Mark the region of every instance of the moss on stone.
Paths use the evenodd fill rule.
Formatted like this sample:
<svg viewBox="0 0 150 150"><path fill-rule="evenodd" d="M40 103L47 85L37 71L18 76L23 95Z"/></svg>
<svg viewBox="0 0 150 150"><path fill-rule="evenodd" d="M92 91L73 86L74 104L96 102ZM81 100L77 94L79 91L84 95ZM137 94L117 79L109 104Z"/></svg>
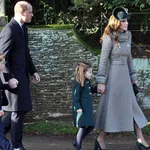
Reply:
<svg viewBox="0 0 150 150"><path fill-rule="evenodd" d="M71 31L67 33L67 36L70 37L74 36L74 32Z"/></svg>
<svg viewBox="0 0 150 150"><path fill-rule="evenodd" d="M145 90L145 95L149 95L150 93L150 86L149 84Z"/></svg>
<svg viewBox="0 0 150 150"><path fill-rule="evenodd" d="M73 29L73 26L75 25L71 24L53 24L51 25L32 25L28 26L29 28L40 29L41 28L42 29L46 28L57 29Z"/></svg>
<svg viewBox="0 0 150 150"><path fill-rule="evenodd" d="M76 37L83 47L95 55L99 55L100 53L100 49L98 49L91 47L88 43L84 41L80 35L79 35L75 29L74 28L74 33Z"/></svg>

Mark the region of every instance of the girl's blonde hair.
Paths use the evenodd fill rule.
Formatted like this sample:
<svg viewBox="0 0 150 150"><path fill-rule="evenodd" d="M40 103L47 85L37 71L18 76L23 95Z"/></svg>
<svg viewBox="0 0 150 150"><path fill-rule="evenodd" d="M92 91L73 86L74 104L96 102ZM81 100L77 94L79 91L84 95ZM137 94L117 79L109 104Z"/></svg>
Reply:
<svg viewBox="0 0 150 150"><path fill-rule="evenodd" d="M109 19L109 21L106 27L105 26L104 32L101 38L100 37L100 42L102 42L106 36L111 34L111 33L115 31L116 33L116 35L115 40L117 44L118 42L118 30L120 26L121 21L120 23L119 19L118 21L112 14Z"/></svg>
<svg viewBox="0 0 150 150"><path fill-rule="evenodd" d="M85 74L86 71L90 68L92 68L92 65L90 63L84 62L79 63L76 67L75 70L76 81L80 83L82 87L84 86Z"/></svg>

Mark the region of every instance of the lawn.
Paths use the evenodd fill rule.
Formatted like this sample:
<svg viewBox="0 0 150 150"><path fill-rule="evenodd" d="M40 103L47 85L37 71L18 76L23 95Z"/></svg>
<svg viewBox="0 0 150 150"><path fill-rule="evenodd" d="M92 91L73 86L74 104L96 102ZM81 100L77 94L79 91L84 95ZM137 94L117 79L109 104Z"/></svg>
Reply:
<svg viewBox="0 0 150 150"><path fill-rule="evenodd" d="M39 120L41 121L37 121L32 123L26 123L25 125L24 132L26 133L40 135L45 135L49 136L51 135L66 136L75 135L77 131L77 128L73 127L73 126L72 122L67 121L53 120L54 121L46 120ZM150 135L150 121L147 126L144 128L143 129L143 133L146 135ZM129 136L135 133L131 132L125 132L123 133L116 133L119 134L123 134L127 136ZM99 132L94 130L92 134L99 134L97 133Z"/></svg>

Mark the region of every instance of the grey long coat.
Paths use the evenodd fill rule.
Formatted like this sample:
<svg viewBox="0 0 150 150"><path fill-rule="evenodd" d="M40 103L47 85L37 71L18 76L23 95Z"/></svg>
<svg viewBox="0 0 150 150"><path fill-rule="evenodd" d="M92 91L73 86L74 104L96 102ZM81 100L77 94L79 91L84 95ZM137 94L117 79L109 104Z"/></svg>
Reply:
<svg viewBox="0 0 150 150"><path fill-rule="evenodd" d="M96 123L95 128L98 129L102 129L106 132L134 131L134 120L140 128L142 128L147 125L147 121L136 100L136 98L133 91L132 84L131 82L136 80L136 74L133 64L131 53L131 32L127 31L123 33L119 33L118 38L118 45L116 44L115 39L115 32L110 36L106 36L102 44L102 51L100 60L99 69L96 79L98 83L104 83L106 86L105 92L101 96L97 111L96 118ZM109 66L107 66L108 61L109 59Z"/></svg>

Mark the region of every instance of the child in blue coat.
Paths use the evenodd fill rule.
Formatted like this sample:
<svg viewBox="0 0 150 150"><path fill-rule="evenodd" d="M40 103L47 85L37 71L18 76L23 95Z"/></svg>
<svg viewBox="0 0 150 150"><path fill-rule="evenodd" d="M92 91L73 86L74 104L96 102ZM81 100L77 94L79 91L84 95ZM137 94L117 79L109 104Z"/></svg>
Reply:
<svg viewBox="0 0 150 150"><path fill-rule="evenodd" d="M82 144L83 139L94 129L94 117L93 112L92 97L92 93L97 93L97 87L91 87L90 80L92 76L92 68L91 64L84 62L78 64L75 71L76 75L73 91L73 110L74 126L79 128L78 133L77 133L75 142L73 142L73 144L76 148L76 150L81 150Z"/></svg>
<svg viewBox="0 0 150 150"><path fill-rule="evenodd" d="M4 114L4 111L2 110L2 106L7 105L8 105L8 102L4 92L4 90L7 90L11 88L15 88L18 86L15 84L11 85L8 81L8 84L3 84L0 78L0 149L5 150L9 150L11 149L11 145L10 143L6 138L4 132L3 122L2 122L1 118ZM4 59L4 55L2 54L0 54L0 73L4 68L4 63L3 65ZM10 80L13 80L14 84L15 83L19 82L14 78Z"/></svg>

